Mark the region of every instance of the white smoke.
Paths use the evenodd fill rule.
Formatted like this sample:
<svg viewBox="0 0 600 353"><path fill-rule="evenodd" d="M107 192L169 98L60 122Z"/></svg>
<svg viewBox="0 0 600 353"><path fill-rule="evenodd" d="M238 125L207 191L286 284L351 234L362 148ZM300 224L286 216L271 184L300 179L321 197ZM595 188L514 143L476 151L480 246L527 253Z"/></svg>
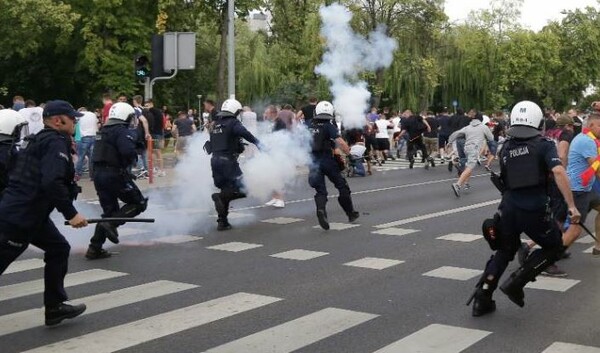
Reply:
<svg viewBox="0 0 600 353"><path fill-rule="evenodd" d="M322 20L321 35L327 42L322 63L315 68L316 73L324 76L329 80L331 92L334 97L333 103L337 113L343 117L344 126L350 128L362 127L365 122L365 114L369 107L369 101L371 94L367 88L367 83L358 79L360 72L376 70L389 67L393 60L393 54L398 46L396 40L385 35L385 26L380 26L366 37L354 33L350 25L352 14L347 8L337 3L327 6L321 6L320 15Z"/></svg>

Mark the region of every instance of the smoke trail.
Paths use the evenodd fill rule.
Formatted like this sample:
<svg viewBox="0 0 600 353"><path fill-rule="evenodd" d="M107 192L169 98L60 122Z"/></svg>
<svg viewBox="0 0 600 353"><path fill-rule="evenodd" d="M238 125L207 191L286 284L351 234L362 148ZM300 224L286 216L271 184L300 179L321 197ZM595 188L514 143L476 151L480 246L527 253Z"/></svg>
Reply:
<svg viewBox="0 0 600 353"><path fill-rule="evenodd" d="M380 26L366 37L354 33L350 25L352 14L347 8L337 3L328 6L321 6L320 13L322 21L321 34L327 41L322 63L315 68L315 73L322 75L329 80L331 92L334 97L333 103L337 111L343 118L344 125L349 128L362 127L365 121L364 113L368 110L371 94L367 88L367 83L358 79L359 72L371 71L389 67L393 59L393 53L398 47L396 40L385 35L385 26Z"/></svg>

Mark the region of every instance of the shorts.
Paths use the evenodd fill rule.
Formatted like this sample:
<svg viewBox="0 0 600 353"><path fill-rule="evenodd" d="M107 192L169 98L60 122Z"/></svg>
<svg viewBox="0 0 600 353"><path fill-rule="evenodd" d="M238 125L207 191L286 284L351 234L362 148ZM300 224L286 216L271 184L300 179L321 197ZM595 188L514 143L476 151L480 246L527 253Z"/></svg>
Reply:
<svg viewBox="0 0 600 353"><path fill-rule="evenodd" d="M600 208L600 195L595 192L591 191L587 192L583 191L572 191L573 195L576 208L577 208L581 215L581 222L584 223L590 210Z"/></svg>
<svg viewBox="0 0 600 353"><path fill-rule="evenodd" d="M164 137L161 133L161 135L156 134L152 134L153 144L153 150L160 150L160 149L164 148Z"/></svg>
<svg viewBox="0 0 600 353"><path fill-rule="evenodd" d="M441 149L445 148L448 143L449 137L448 135L438 135L438 148Z"/></svg>
<svg viewBox="0 0 600 353"><path fill-rule="evenodd" d="M467 146L464 150L467 160L465 167L468 168L474 169L476 167L479 156L480 149L475 146Z"/></svg>
<svg viewBox="0 0 600 353"><path fill-rule="evenodd" d="M382 151L388 150L390 149L390 145L389 140L388 138L377 138L376 141L377 150Z"/></svg>

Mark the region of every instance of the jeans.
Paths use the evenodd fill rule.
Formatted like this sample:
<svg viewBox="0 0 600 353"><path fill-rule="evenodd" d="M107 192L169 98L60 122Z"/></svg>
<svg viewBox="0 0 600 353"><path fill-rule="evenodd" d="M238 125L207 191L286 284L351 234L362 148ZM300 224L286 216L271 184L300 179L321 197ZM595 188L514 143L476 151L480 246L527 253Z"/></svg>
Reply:
<svg viewBox="0 0 600 353"><path fill-rule="evenodd" d="M78 160L75 169L75 173L78 177L82 175L83 165L86 155L88 157L88 161L90 177L92 174L92 163L90 163L92 157L95 140L95 136L84 136L77 144L77 150Z"/></svg>

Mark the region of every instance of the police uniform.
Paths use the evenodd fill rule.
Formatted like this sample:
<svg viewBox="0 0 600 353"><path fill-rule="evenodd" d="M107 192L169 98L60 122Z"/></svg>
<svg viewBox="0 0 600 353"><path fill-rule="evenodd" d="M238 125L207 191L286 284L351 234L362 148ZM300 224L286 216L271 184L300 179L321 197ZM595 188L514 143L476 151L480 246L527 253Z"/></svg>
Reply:
<svg viewBox="0 0 600 353"><path fill-rule="evenodd" d="M3 191L8 184L8 174L14 160L14 156L16 152L16 144L21 136L25 136L28 130L27 127L28 124L24 118L17 112L10 109L2 109L0 112L0 199Z"/></svg>
<svg viewBox="0 0 600 353"><path fill-rule="evenodd" d="M0 199L4 189L5 189L8 183L8 171L9 169L11 156L14 154L14 147L12 141L8 141L0 141Z"/></svg>
<svg viewBox="0 0 600 353"><path fill-rule="evenodd" d="M230 202L247 196L241 190L241 182L242 172L239 166L237 159L244 149L242 138L256 145L259 145L259 140L243 126L237 117L242 108L241 104L233 99L224 101L221 112L217 113L216 118L213 122L213 127L210 133L210 145L209 149L212 154L211 163L212 173L214 184L221 191L211 195L218 215L218 230L226 230L232 228L227 219Z"/></svg>
<svg viewBox="0 0 600 353"><path fill-rule="evenodd" d="M552 169L561 165L554 142L539 135L540 131L528 126L516 126L507 132L510 136L500 152L500 187L504 193L495 220L489 226L495 233L490 237L484 221L484 234L495 253L488 262L474 295L473 316L480 316L495 310L495 303L492 299L492 294L509 263L513 259L521 244L520 235L524 233L543 248L536 250L526 259L522 267L515 271L499 288L518 306L524 306L523 287L549 266L555 262L564 251L561 232L550 210L549 185ZM516 115L514 109L512 115Z"/></svg>
<svg viewBox="0 0 600 353"><path fill-rule="evenodd" d="M85 305L74 306L63 304L68 298L64 288L64 278L67 272L70 245L51 220L50 215L55 208L69 221L79 214L72 203L79 191L74 179L75 172L71 154L71 137L47 126L37 134L28 137L15 158L14 168L10 172L8 184L0 201L0 274L4 272L8 266L32 244L44 251L45 268L44 273L44 304L46 308L46 325L54 325L66 318L72 318L82 313L85 309ZM50 101L44 111L44 116L69 115L74 120L78 113L65 101Z"/></svg>
<svg viewBox="0 0 600 353"><path fill-rule="evenodd" d="M134 182L128 169L137 159L136 145L132 130L128 128L130 121L134 114L133 108L126 103L115 103L111 108L108 121L97 134L92 160L94 169L94 184L103 212L102 217L133 218L146 210L147 200ZM97 224L86 255L88 259L108 258L111 254L102 248L107 238L114 243L119 243L117 227L125 222L103 222ZM119 200L125 203L119 207Z"/></svg>
<svg viewBox="0 0 600 353"><path fill-rule="evenodd" d="M328 193L325 181L325 175L332 182L339 193L338 200L339 203L351 222L358 218L358 212L355 211L353 206L350 189L346 180L342 175L340 167L334 156L335 140L340 137L337 127L332 122L332 116L327 114L318 114L313 118L309 129L313 136L312 143L312 152L313 162L310 167L308 181L310 186L314 188L316 192L314 197L316 206L319 223L323 229L329 229L327 217L326 206Z"/></svg>

